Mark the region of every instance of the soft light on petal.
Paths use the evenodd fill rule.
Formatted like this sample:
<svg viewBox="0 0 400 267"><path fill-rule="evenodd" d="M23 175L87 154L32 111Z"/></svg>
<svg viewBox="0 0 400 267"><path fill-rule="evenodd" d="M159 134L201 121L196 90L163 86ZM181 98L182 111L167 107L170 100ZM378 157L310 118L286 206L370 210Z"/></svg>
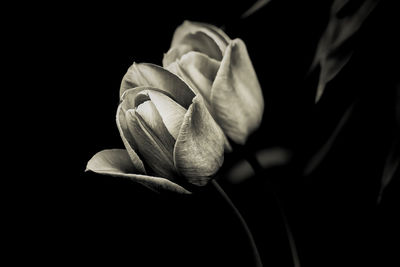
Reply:
<svg viewBox="0 0 400 267"><path fill-rule="evenodd" d="M223 54L228 44L231 40L221 29L213 25L205 23L195 22L189 21L185 21L175 30L172 42L171 47L175 47L182 43L182 39L184 39L187 34L192 33L199 32L199 31L203 32L214 40L217 45L222 53Z"/></svg>
<svg viewBox="0 0 400 267"><path fill-rule="evenodd" d="M126 123L125 112L127 110L124 110L122 103L118 106L116 118L117 127L119 131L121 138L129 155L131 159L132 163L138 171L139 173L146 174L146 171L143 163L135 151L137 149L137 145L136 145L134 140L130 133L130 132Z"/></svg>
<svg viewBox="0 0 400 267"><path fill-rule="evenodd" d="M264 102L260 85L250 59L245 45L243 41L239 39L235 39L228 46L215 80L212 89L211 95L212 111L217 121L227 135L235 142L239 144L244 144L250 134L258 128L261 122L264 108Z"/></svg>
<svg viewBox="0 0 400 267"><path fill-rule="evenodd" d="M121 82L120 95L121 99L125 91L133 88L140 87L152 87L165 92L169 95L178 103L185 108L188 108L190 105L194 96L194 92L189 88L185 82L174 74L163 68L159 66L152 64L146 63L142 63L138 64L134 63L128 70Z"/></svg>
<svg viewBox="0 0 400 267"><path fill-rule="evenodd" d="M191 47L190 51L194 51L198 52L203 53L214 59L218 60L222 60L223 53L219 48L215 41L208 35L202 31L198 31L194 33L189 33L182 38L179 45L178 45L174 47L178 48L182 46L186 48Z"/></svg>
<svg viewBox="0 0 400 267"><path fill-rule="evenodd" d="M154 107L158 112L164 124L168 131L173 137L176 140L178 136L183 120L185 114L187 110L167 96L159 92L155 91L149 91L148 94Z"/></svg>
<svg viewBox="0 0 400 267"><path fill-rule="evenodd" d="M127 178L142 184L147 187L157 192L169 191L184 194L190 194L192 193L179 185L172 182L164 178L144 175L137 174L137 170L132 164L129 156L126 150L120 149L110 149L108 150L104 150L94 155L89 161L86 168L86 171L92 171L96 173L118 177Z"/></svg>
<svg viewBox="0 0 400 267"><path fill-rule="evenodd" d="M202 186L206 184L218 170L222 165L224 157L224 149L225 137L221 129L216 123L206 108L200 95L193 98L193 103L186 114L184 120L182 127L175 145L174 155L175 165L180 173L191 183L195 185Z"/></svg>
<svg viewBox="0 0 400 267"><path fill-rule="evenodd" d="M154 173L163 177L174 180L177 176L173 162L173 154L174 140L163 124L160 117L157 118L158 122L158 129L152 129L140 115L136 110L130 109L125 114L127 126L137 145L137 150L146 163Z"/></svg>
<svg viewBox="0 0 400 267"><path fill-rule="evenodd" d="M192 47L188 45L183 45L182 43L181 45L169 49L167 53L165 53L162 60L162 64L164 68L168 69L167 67L173 63L178 60L185 54L191 51L192 51Z"/></svg>
<svg viewBox="0 0 400 267"><path fill-rule="evenodd" d="M211 100L211 88L217 73L220 66L220 62L207 56L207 55L197 52L192 51L182 56L183 57L166 68L180 77L191 86L191 87L196 93L200 93L206 101L208 105Z"/></svg>

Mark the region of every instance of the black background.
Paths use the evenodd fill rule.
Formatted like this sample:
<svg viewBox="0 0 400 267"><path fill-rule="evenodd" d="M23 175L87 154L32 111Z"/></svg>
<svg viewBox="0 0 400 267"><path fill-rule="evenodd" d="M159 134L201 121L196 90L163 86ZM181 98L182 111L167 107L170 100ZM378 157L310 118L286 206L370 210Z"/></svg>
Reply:
<svg viewBox="0 0 400 267"><path fill-rule="evenodd" d="M63 263L145 266L251 266L251 252L244 233L236 217L211 186L192 196L157 195L138 184L125 180L84 172L88 160L101 149L123 148L115 122L120 81L133 61L161 64L163 54L168 50L174 29L186 19L211 23L223 27L230 38L241 37L245 42L262 86L266 107L262 127L250 139L247 146L248 153L260 148L280 146L293 152L294 157L290 165L269 170L262 176L239 185L232 185L225 181L221 183L243 214L253 232L265 266L291 266L290 253L281 218L266 178L272 180L282 197L297 244L303 266L360 266L368 262L375 266L395 266L399 261L395 254L398 249L398 221L396 217L399 183L397 178L389 186L381 204L375 204L385 157L395 136L394 127L395 85L398 81L395 8L383 0L366 23L357 40L353 59L329 87L318 105L314 105L315 77L306 75L319 39L327 23L330 1L273 1L248 19L239 19L252 2L206 1L183 4L171 1L167 3L144 2L125 5L115 3L86 5L74 3L55 6L30 15L25 26L30 34L23 36L31 44L23 51L30 56L22 62L25 69L34 71L32 82L37 89L28 91L27 102L33 99L35 108L23 121L34 147L25 152L29 179L14 198L21 202L23 209L13 212L17 214L25 212L18 224L12 247L27 249L15 257L56 265ZM300 171L309 158L326 140L353 99L360 99L333 150L310 177L300 176ZM229 166L237 155L227 156L225 165Z"/></svg>

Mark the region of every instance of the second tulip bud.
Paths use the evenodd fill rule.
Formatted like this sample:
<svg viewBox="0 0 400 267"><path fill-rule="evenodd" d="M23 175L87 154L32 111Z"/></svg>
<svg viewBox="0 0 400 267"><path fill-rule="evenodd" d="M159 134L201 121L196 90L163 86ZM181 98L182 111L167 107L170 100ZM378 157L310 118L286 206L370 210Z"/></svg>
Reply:
<svg viewBox="0 0 400 267"><path fill-rule="evenodd" d="M264 109L264 102L262 92L244 42L239 39L232 40L221 30L215 26L203 23L186 21L177 28L174 34L170 50L164 55L163 64L165 68L179 76L190 85L195 92L202 95L211 114L230 139L239 144L244 144L250 134L260 126Z"/></svg>

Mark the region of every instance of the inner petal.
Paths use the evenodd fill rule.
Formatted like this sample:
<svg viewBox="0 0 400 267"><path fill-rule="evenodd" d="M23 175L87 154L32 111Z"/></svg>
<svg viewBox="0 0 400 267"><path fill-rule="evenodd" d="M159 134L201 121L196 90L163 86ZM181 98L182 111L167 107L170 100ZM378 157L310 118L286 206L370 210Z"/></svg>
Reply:
<svg viewBox="0 0 400 267"><path fill-rule="evenodd" d="M148 114L143 118L136 109L129 109L126 113L127 125L132 136L137 144L137 149L140 155L144 160L144 162L156 175L173 180L176 175L176 171L173 160L173 152L175 140L173 138L168 132L161 120L162 119L155 116L151 117L151 101L146 102L139 109L142 114ZM155 125L155 128L150 127Z"/></svg>
<svg viewBox="0 0 400 267"><path fill-rule="evenodd" d="M204 54L192 51L184 55L180 60L178 64L182 72L182 78L197 89L202 95L206 100L206 101L210 103L211 93L211 88L217 73L220 66L220 62L213 59Z"/></svg>
<svg viewBox="0 0 400 267"><path fill-rule="evenodd" d="M160 140L160 146L164 146L172 154L175 141L164 124L162 118L157 110L155 106L152 102L148 100L139 105L136 109L136 111L140 116L143 120L145 124L155 136L155 140Z"/></svg>
<svg viewBox="0 0 400 267"><path fill-rule="evenodd" d="M164 124L168 131L173 137L176 140L179 134L180 129L185 115L187 110L167 96L159 92L155 91L148 91L148 95L151 100L152 108L156 109Z"/></svg>

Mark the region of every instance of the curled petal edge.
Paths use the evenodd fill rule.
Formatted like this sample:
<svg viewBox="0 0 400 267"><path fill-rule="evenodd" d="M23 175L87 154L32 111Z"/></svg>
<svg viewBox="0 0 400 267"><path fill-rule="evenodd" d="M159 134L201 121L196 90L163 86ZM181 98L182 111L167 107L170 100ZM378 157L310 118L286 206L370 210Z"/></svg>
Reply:
<svg viewBox="0 0 400 267"><path fill-rule="evenodd" d="M133 181L137 182L158 193L168 191L183 194L190 194L192 193L179 185L164 178L132 173L131 172L137 171L131 162L127 151L123 149L106 149L95 154L89 161L85 171L90 171L104 175L109 175L115 177L127 178Z"/></svg>
<svg viewBox="0 0 400 267"><path fill-rule="evenodd" d="M137 149L136 146L134 139L129 137L130 134L128 128L126 124L126 119L121 117L125 116L123 109L122 102L118 107L116 117L116 122L120 135L129 157L130 157L132 165L141 173L146 173L146 171L144 165L142 161L137 154L134 149Z"/></svg>
<svg viewBox="0 0 400 267"><path fill-rule="evenodd" d="M186 35L192 33L196 32L201 31L205 33L213 39L218 46L221 52L224 53L226 48L228 44L231 40L227 34L219 28L213 25L205 23L199 22L195 22L186 20L179 26L178 26L174 33L172 42L171 47L177 46Z"/></svg>
<svg viewBox="0 0 400 267"><path fill-rule="evenodd" d="M154 87L171 95L176 102L186 108L190 105L195 94L192 90L181 78L162 67L151 63L133 63L124 76L121 83L120 90L120 99L124 95L125 91L138 87Z"/></svg>

